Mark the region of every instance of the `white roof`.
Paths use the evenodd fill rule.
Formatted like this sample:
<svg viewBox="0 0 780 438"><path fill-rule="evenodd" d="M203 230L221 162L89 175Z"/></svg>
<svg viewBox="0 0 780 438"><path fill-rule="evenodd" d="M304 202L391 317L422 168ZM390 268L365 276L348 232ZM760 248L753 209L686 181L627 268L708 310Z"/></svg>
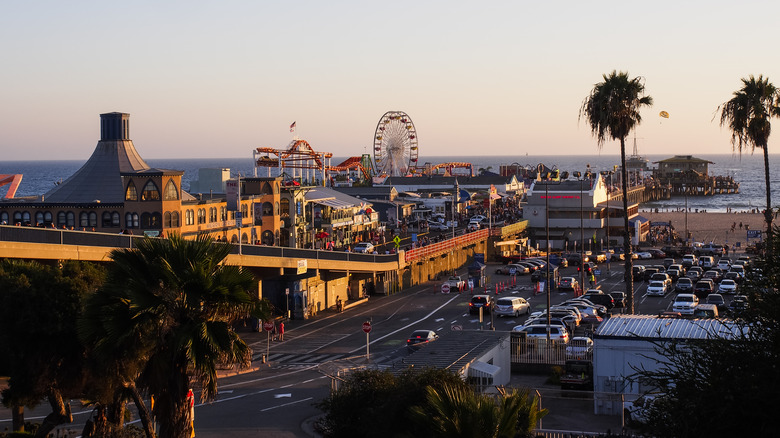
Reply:
<svg viewBox="0 0 780 438"><path fill-rule="evenodd" d="M737 333L748 328L736 324L733 320L711 319L692 319L659 317L651 315L623 315L621 316L614 316L603 321L594 334L594 338L603 339L613 338L657 340L666 339L699 339L734 338Z"/></svg>

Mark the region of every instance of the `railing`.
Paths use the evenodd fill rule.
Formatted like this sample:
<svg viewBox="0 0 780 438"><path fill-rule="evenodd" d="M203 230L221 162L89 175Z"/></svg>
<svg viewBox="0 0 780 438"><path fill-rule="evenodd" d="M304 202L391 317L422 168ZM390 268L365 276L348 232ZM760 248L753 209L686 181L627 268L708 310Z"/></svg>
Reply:
<svg viewBox="0 0 780 438"><path fill-rule="evenodd" d="M0 241L83 246L121 248L132 248L136 246L138 241L143 240L144 236L125 235L86 231L79 231L13 226L0 226ZM356 262L392 262L398 260L399 254L366 254L280 247L251 245L245 243L240 246L234 243L231 254L238 254L240 249L242 255L303 259L330 260Z"/></svg>
<svg viewBox="0 0 780 438"><path fill-rule="evenodd" d="M409 250L405 254L405 261L408 262L440 255L462 247L485 239L489 236L490 229L480 229L480 230L451 238L444 241Z"/></svg>
<svg viewBox="0 0 780 438"><path fill-rule="evenodd" d="M566 350L567 344L551 339L549 344L547 344L547 339L531 337L524 339L518 334L513 332L510 339L511 349L511 362L519 364L537 364L564 365L566 360Z"/></svg>

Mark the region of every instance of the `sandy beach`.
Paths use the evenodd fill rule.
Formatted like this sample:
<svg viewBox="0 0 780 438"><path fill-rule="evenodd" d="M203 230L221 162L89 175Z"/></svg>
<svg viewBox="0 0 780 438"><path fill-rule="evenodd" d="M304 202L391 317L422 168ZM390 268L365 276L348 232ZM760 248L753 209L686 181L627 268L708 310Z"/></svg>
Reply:
<svg viewBox="0 0 780 438"><path fill-rule="evenodd" d="M688 212L687 227L694 241L706 243L710 242L733 245L739 241L743 247L747 244L745 224L752 230L765 230L765 224L763 214L759 213L702 213ZM638 213L652 222L669 222L682 237L686 226L685 212L652 212L642 211ZM731 232L731 226L736 222L735 232ZM742 223L743 227L738 226Z"/></svg>

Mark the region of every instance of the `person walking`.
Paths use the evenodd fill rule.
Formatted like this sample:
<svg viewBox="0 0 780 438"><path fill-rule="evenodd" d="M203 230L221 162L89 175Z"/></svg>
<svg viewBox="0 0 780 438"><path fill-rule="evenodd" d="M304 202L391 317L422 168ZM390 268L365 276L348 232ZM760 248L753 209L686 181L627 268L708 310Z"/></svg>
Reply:
<svg viewBox="0 0 780 438"><path fill-rule="evenodd" d="M278 336L278 340L281 341L285 340L284 339L284 334L285 328L284 323L282 320L279 324Z"/></svg>

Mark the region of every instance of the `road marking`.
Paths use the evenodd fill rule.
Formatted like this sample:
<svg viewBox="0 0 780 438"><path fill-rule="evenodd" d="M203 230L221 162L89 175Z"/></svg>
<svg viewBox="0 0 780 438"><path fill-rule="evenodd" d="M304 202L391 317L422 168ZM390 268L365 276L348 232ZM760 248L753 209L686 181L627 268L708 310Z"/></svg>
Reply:
<svg viewBox="0 0 780 438"><path fill-rule="evenodd" d="M286 393L282 394L276 394L275 393L274 398L291 398L292 396L292 394L290 393Z"/></svg>
<svg viewBox="0 0 780 438"><path fill-rule="evenodd" d="M313 397L308 397L308 398L297 401L287 403L267 408L261 410L261 412L263 412L279 408L288 406L302 402L308 401L313 399Z"/></svg>

